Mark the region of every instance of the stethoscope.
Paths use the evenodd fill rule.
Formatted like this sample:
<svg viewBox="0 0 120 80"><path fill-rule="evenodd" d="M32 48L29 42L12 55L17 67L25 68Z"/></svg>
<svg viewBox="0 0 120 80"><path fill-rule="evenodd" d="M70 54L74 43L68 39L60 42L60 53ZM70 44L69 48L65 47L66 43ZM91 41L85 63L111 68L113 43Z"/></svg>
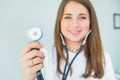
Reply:
<svg viewBox="0 0 120 80"><path fill-rule="evenodd" d="M68 58L69 58L67 46L66 45L62 35L60 34L62 41L62 43L64 47L66 54L67 52L66 61L63 74L62 79L62 80L66 80L69 72L72 64L78 55L82 50L85 44L88 37L92 30L90 29L84 39L81 45L79 50L73 58L71 62L70 61L69 66L68 63ZM42 36L42 30L41 29L37 27L35 27L31 28L28 32L27 30L27 35L30 39L34 41L38 41ZM42 73L42 71L40 70L38 71L37 72L37 80L44 80ZM67 64L68 66L68 67L67 69ZM34 49L36 49L35 47ZM38 48L37 50L39 50Z"/></svg>
<svg viewBox="0 0 120 80"><path fill-rule="evenodd" d="M35 25L27 31L27 37L31 40L35 42L39 42L39 41L41 38L43 34L41 29L39 28L40 27ZM37 80L44 80L42 73L42 71L40 70L38 71L37 72ZM33 49L40 50L36 48L32 48L31 50L35 50Z"/></svg>
<svg viewBox="0 0 120 80"><path fill-rule="evenodd" d="M72 64L80 52L82 51L82 49L83 49L84 45L85 45L86 41L90 33L91 33L92 30L89 30L82 43L80 47L79 50L73 58L69 64L69 65L68 65L68 59L69 59L68 50L62 35L60 34L62 40L62 43L64 47L64 49L67 55L66 56L66 63L65 63L64 72L63 72L62 80L67 80L67 77L70 70ZM68 66L68 67L67 67Z"/></svg>

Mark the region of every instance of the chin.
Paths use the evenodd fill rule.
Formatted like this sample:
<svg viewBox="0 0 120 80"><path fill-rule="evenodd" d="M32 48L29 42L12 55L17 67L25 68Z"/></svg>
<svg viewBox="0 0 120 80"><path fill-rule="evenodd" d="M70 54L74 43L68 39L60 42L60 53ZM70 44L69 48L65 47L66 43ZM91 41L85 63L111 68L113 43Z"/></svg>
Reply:
<svg viewBox="0 0 120 80"><path fill-rule="evenodd" d="M78 38L79 39L75 38L72 38L71 41L74 42L78 43L82 41L84 39Z"/></svg>

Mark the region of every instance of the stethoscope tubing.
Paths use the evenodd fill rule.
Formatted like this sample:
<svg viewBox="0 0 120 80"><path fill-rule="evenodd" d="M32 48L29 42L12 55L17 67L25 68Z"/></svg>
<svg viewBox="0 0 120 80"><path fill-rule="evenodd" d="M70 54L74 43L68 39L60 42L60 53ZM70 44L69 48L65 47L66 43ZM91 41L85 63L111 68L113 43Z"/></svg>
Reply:
<svg viewBox="0 0 120 80"><path fill-rule="evenodd" d="M92 30L90 29L85 37L80 47L79 51L76 54L73 58L69 65L68 65L68 56L70 56L68 55L68 50L62 35L60 34L65 51L67 53L66 63L65 63L64 72L63 72L62 80L66 80L72 64L80 52L81 52L86 42L87 39ZM68 65L68 69L67 69L67 65ZM67 71L66 71L67 70Z"/></svg>
<svg viewBox="0 0 120 80"><path fill-rule="evenodd" d="M69 58L68 54L68 50L65 44L64 48L67 55L66 60L64 71L63 75L62 80L66 80L71 67L74 61L78 55L82 50L84 46L85 45L81 45L79 50L73 58L69 65L68 64L68 59L69 59L68 56ZM67 69L67 64L68 66L68 67Z"/></svg>
<svg viewBox="0 0 120 80"><path fill-rule="evenodd" d="M72 64L78 55L82 50L84 46L84 44L86 43L86 41L89 35L91 33L92 30L89 30L89 31L86 36L82 44L81 44L79 51L77 53L73 58L68 67L68 69L67 69L67 65L68 65L68 57L70 56L68 55L68 49L67 49L67 46L66 46L63 38L62 35L60 34L64 46L64 48L67 54L66 63L65 63L64 72L63 72L63 77L62 77L62 80L66 80ZM44 80L43 75L42 75L42 71L40 70L37 72L37 80ZM67 70L67 71L66 71Z"/></svg>
<svg viewBox="0 0 120 80"><path fill-rule="evenodd" d="M37 80L44 80L42 73L42 71L40 70L38 71L37 72Z"/></svg>

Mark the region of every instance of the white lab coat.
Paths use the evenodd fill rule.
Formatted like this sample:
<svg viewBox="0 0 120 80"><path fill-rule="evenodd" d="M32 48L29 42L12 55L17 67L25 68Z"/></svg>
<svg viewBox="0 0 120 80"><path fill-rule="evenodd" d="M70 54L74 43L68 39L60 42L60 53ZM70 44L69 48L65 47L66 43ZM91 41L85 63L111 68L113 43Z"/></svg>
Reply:
<svg viewBox="0 0 120 80"><path fill-rule="evenodd" d="M105 55L105 59L106 65L104 69L105 73L103 77L103 78L100 79L94 78L90 76L90 77L86 79L83 77L81 77L84 72L85 72L86 64L86 60L84 54L83 50L77 57L73 63L72 66L72 72L73 70L72 75L71 77L69 73L67 79L68 80L115 80L114 72L113 69L110 57L106 52ZM45 80L62 80L61 77L62 79L62 75L58 74L56 71L57 60L56 55L56 51L54 46L50 47L46 49L45 50L44 48L40 50L43 51L45 55L44 66L43 70L42 68L42 72L44 79ZM75 54L71 52L69 52L69 60L71 60ZM62 71L64 68L65 61L64 63L63 61L61 68Z"/></svg>

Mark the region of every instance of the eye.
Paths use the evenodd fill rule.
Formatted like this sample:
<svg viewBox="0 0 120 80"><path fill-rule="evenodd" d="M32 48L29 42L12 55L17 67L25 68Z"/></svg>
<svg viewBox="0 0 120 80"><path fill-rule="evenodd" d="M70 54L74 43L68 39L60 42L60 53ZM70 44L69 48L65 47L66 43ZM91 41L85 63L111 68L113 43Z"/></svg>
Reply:
<svg viewBox="0 0 120 80"><path fill-rule="evenodd" d="M71 19L71 17L69 16L65 16L64 19Z"/></svg>
<svg viewBox="0 0 120 80"><path fill-rule="evenodd" d="M82 16L78 18L82 19L86 19L88 18L84 16Z"/></svg>

